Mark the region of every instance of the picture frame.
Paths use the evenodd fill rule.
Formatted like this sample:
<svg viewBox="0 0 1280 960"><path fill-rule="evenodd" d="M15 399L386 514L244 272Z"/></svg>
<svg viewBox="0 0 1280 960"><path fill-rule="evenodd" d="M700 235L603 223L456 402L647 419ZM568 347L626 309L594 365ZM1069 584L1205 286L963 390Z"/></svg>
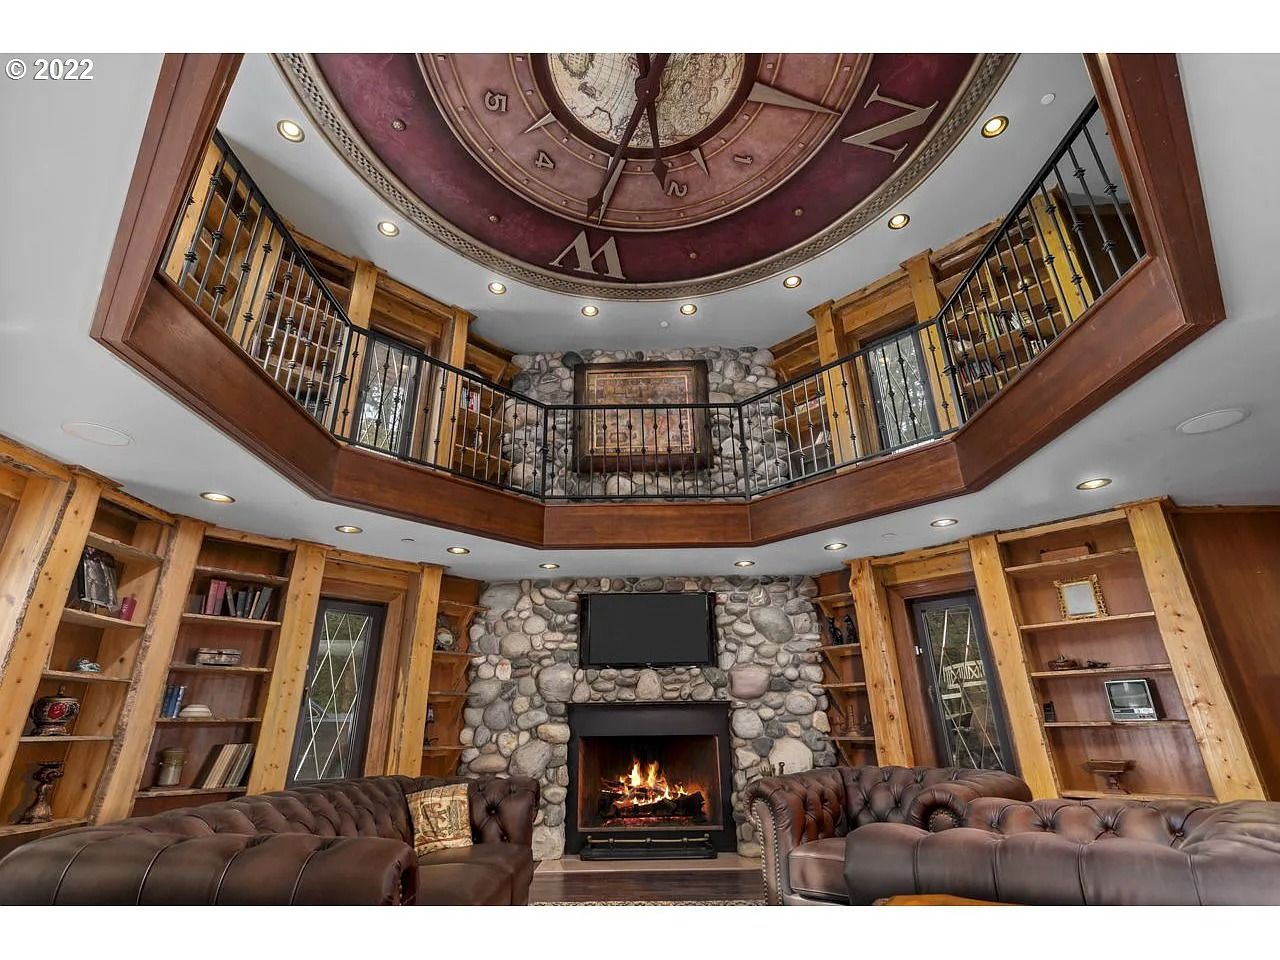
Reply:
<svg viewBox="0 0 1280 960"><path fill-rule="evenodd" d="M577 468L580 472L619 473L657 469L678 471L706 469L711 463L711 438L709 410L700 406L708 403L708 370L705 360L679 361L665 360L583 364L574 369L574 404L580 407L603 407L608 409L581 409L575 412L573 428Z"/></svg>
<svg viewBox="0 0 1280 960"><path fill-rule="evenodd" d="M75 604L80 610L114 612L120 606L117 592L118 572L114 556L91 547L84 547L73 587Z"/></svg>
<svg viewBox="0 0 1280 960"><path fill-rule="evenodd" d="M1107 609L1098 578L1095 573L1086 577L1067 581L1054 580L1054 585L1057 591L1060 613L1063 620L1097 619L1107 616Z"/></svg>

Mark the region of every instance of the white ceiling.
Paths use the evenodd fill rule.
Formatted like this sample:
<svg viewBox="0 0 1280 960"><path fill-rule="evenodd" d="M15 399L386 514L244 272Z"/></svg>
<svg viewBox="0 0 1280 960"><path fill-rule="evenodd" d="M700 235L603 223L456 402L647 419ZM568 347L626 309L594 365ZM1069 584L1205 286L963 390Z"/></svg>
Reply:
<svg viewBox="0 0 1280 960"><path fill-rule="evenodd" d="M1092 95L1081 57L1073 54L1029 54L1021 57L977 123L927 180L893 209L911 213L908 228L889 232L882 218L797 270L804 284L793 291L782 288L781 276L723 293L693 299L700 307L693 318L678 314L679 302L594 301L539 289L502 277L509 291L500 297L487 293L487 283L502 275L464 258L405 220L354 174L310 120L270 57L260 54L245 57L218 126L271 203L303 231L338 250L370 259L401 281L476 314L475 332L517 352L590 348L643 350L700 345L770 345L801 331L811 322L805 311L816 304L839 297L896 269L901 262L925 248L940 247L1004 213ZM274 127L280 118L294 119L306 128L307 138L298 145L282 140ZM980 136L981 121L993 114L1009 115L1012 124L1001 137L989 140ZM400 236L391 240L376 232L375 223L386 218L403 226ZM579 311L587 301L599 304L600 314L588 320ZM1055 93L1053 104L1041 105L1042 95Z"/></svg>
<svg viewBox="0 0 1280 960"><path fill-rule="evenodd" d="M543 576L536 563L554 559L566 576L731 573L739 550L660 550L536 551L315 501L89 339L88 331L159 66L156 55L96 57L101 68L93 84L0 84L0 140L21 148L0 152L6 226L0 243L0 431L62 460L85 465L123 482L127 490L167 509L262 533L308 538L391 557L449 563L455 573L485 579ZM1257 121L1273 114L1272 92L1280 87L1278 56L1194 55L1180 58L1212 231L1230 319L988 488L973 495L747 551L757 562L754 573L801 573L834 568L840 559L936 544L978 532L1049 520L1164 492L1185 503L1280 503L1280 378L1275 375L1280 329L1271 251L1274 213L1280 209L1280 182L1273 176L1272 159L1280 153L1280 128ZM1181 438L1171 428L1187 416L1221 406L1246 406L1252 414L1242 425L1220 433ZM70 419L96 420L135 436L131 446L110 449L72 438L59 429ZM1022 187L1020 178L986 187L1000 193L973 222L997 213ZM228 508L207 504L195 495L210 488L231 491L239 501ZM1087 495L1073 490L1079 478L1114 476L1114 485ZM910 202L913 216L931 217L922 189ZM934 530L927 521L944 514L961 519L956 527ZM332 531L340 522L361 525L366 533L347 538ZM836 538L851 544L842 554L824 553L820 545ZM450 558L443 547L456 543L472 547L469 557ZM941 206L964 200L980 187L977 180ZM385 262L379 247L348 247ZM910 248L886 256L892 263L919 246L919 233ZM1008 109L1015 131L1026 119L1019 110ZM817 300L806 278L806 300Z"/></svg>

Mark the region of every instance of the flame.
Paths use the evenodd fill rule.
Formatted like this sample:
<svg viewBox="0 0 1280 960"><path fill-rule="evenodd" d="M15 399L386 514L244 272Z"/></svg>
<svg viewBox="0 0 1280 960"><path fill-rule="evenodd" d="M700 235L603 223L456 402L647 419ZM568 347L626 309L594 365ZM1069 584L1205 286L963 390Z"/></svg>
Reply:
<svg viewBox="0 0 1280 960"><path fill-rule="evenodd" d="M657 762L643 764L634 756L630 771L603 781L603 791L609 795L616 810L623 815L643 815L662 802L703 793L699 786L670 780Z"/></svg>

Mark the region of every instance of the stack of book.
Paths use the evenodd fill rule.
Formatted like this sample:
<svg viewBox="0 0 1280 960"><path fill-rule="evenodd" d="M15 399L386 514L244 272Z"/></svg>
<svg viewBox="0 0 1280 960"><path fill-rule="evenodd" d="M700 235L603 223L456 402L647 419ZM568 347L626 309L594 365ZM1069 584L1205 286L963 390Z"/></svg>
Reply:
<svg viewBox="0 0 1280 960"><path fill-rule="evenodd" d="M244 587L239 588L230 586L226 580L210 579L202 610L203 615L222 616L246 619L265 620L274 588L268 586Z"/></svg>
<svg viewBox="0 0 1280 960"><path fill-rule="evenodd" d="M213 756L203 780L199 785L201 789L224 789L242 786L253 754L254 745L250 743L227 743L219 746Z"/></svg>
<svg viewBox="0 0 1280 960"><path fill-rule="evenodd" d="M186 684L170 684L166 686L159 717L169 719L177 717L182 705L186 690Z"/></svg>

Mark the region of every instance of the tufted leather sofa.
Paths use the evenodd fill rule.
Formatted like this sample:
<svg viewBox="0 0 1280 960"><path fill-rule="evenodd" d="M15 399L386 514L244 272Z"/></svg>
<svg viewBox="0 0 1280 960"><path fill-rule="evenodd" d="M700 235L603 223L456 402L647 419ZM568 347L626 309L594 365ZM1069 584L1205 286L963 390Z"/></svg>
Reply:
<svg viewBox="0 0 1280 960"><path fill-rule="evenodd" d="M19 847L0 862L0 904L333 905L425 904L458 905L526 903L533 870L531 841L539 794L537 782L527 778L436 779L387 776L325 783L68 831ZM413 848L413 827L404 795L433 785L468 782L473 846L441 850L416 859Z"/></svg>
<svg viewBox="0 0 1280 960"><path fill-rule="evenodd" d="M770 904L846 903L845 838L872 824L909 824L919 829L950 825L951 811L972 798L987 796L1029 800L1032 793L1023 781L1004 772L955 768L918 768L863 766L823 768L754 781L746 789L745 800L760 837L767 898Z"/></svg>
<svg viewBox="0 0 1280 960"><path fill-rule="evenodd" d="M1175 800L1143 801L1110 798L1090 800L1048 799L1026 803L990 798L964 799L955 796L935 821L941 832L932 832L908 823L875 823L847 837L845 878L851 903L864 904L899 894L930 893L1001 902L1046 905L1280 905L1280 803L1241 801L1217 805Z"/></svg>

